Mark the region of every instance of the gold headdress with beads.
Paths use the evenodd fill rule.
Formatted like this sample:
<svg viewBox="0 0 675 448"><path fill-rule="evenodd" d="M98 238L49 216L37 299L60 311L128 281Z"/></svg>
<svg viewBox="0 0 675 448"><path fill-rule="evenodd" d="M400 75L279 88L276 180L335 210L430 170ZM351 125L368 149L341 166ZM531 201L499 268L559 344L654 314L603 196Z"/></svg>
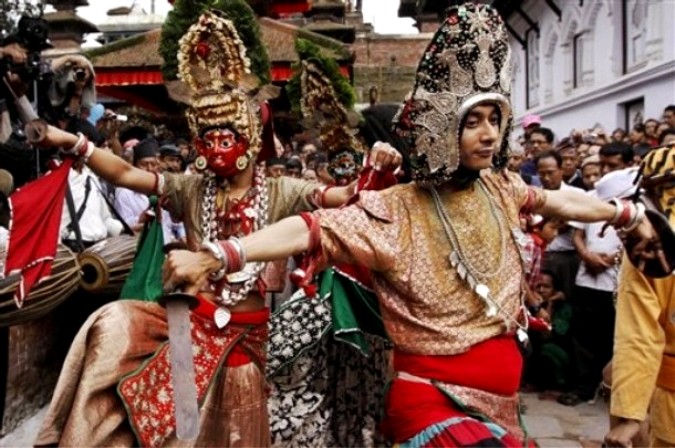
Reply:
<svg viewBox="0 0 675 448"><path fill-rule="evenodd" d="M190 27L185 35L180 39L178 57L178 75L189 91L188 109L186 113L189 126L194 135L201 135L205 130L215 127L229 127L249 140L249 150L252 156L257 154L261 147L261 132L258 101L250 93L259 86L256 77L252 75L246 49L233 23L218 15L214 10L203 13L197 22Z"/></svg>

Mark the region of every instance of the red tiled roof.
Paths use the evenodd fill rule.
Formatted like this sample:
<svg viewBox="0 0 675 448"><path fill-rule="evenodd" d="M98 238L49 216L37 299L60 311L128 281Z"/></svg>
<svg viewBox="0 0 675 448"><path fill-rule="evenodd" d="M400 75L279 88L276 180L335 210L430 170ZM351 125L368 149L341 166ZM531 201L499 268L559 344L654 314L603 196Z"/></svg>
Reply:
<svg viewBox="0 0 675 448"><path fill-rule="evenodd" d="M298 61L298 56L295 50L295 41L298 36L312 41L319 46L324 54L339 61L351 61L352 57L351 51L342 42L269 18L260 18L261 36L269 54L270 59L273 64L288 64ZM158 50L161 33L161 29L157 29L92 50L87 53L96 69L106 68L143 67L160 67L163 62Z"/></svg>

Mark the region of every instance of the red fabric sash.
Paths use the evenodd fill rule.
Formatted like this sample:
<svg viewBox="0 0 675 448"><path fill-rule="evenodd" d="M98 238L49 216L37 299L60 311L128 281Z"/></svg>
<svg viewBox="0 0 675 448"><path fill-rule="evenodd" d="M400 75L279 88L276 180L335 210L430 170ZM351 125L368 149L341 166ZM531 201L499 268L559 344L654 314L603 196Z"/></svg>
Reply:
<svg viewBox="0 0 675 448"><path fill-rule="evenodd" d="M269 309L246 313L233 313L230 323L224 329L218 329L212 316L217 306L202 299L199 305L191 315L191 333L193 345L200 348L194 351L194 359L198 400L201 407L211 384L223 364L232 368L229 359L236 366L255 361L263 368L265 360L264 345L268 338L267 323L269 316ZM161 446L166 438L171 436L175 431L176 425L168 341L161 344L153 356L142 364L137 370L122 378L116 389L126 409L130 424L136 436L140 446Z"/></svg>
<svg viewBox="0 0 675 448"><path fill-rule="evenodd" d="M523 361L513 335L503 335L478 344L465 353L448 356L437 356L417 355L394 352L394 369L420 377L485 391L505 396L512 395L518 390ZM392 383L387 400L387 415L381 426L383 433L392 441L398 443L406 441L430 426L453 417L467 416L464 411L454 406L447 396L432 385L397 379Z"/></svg>
<svg viewBox="0 0 675 448"><path fill-rule="evenodd" d="M261 325L265 324L269 321L270 311L268 307L261 310L250 312L242 312L232 313L230 323L234 325ZM235 367L247 364L254 361L245 350L237 344L231 350L225 361L225 365L229 367ZM192 312L211 322L214 322L214 316L217 306L212 302L198 295L199 304Z"/></svg>
<svg viewBox="0 0 675 448"><path fill-rule="evenodd" d="M403 371L424 378L437 380L443 382L482 390L501 395L510 395L517 392L520 382L523 363L522 355L512 334L506 334L475 345L467 352L455 355L441 356L435 356L408 354L396 351L394 355L394 370Z"/></svg>
<svg viewBox="0 0 675 448"><path fill-rule="evenodd" d="M18 189L8 197L11 214L5 264L5 274L21 273L21 279L14 297L17 307L21 308L26 297L28 297L33 286L42 279L49 276L59 240L59 232L68 176L73 161L69 158L54 170Z"/></svg>

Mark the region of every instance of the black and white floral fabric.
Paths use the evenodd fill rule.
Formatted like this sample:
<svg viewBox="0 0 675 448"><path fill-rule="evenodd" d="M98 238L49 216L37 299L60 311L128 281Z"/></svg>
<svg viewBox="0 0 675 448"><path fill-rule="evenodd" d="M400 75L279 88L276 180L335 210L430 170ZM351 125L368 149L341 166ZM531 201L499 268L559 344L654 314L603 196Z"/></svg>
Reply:
<svg viewBox="0 0 675 448"><path fill-rule="evenodd" d="M268 404L273 447L362 447L387 446L386 442L377 429L377 424L382 417L385 389L389 371L389 346L386 340L373 336L365 335L372 350L368 358L350 345L337 341L333 338L330 301L324 298L308 298L299 293L286 303L271 319L268 353L267 373L271 388L270 397Z"/></svg>

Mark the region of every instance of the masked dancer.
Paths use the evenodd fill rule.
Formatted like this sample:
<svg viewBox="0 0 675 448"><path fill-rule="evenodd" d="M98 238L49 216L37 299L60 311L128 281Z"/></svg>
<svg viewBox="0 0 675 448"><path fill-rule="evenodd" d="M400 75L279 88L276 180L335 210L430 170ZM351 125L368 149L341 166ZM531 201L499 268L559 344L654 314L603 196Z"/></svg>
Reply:
<svg viewBox="0 0 675 448"><path fill-rule="evenodd" d="M660 250L656 259L645 263L633 259L622 262L617 298L614 354L612 366L611 405L611 429L605 438L605 445L615 447L631 447L648 415L650 430L650 447L675 446L675 165L675 144L650 151L642 163L640 173L638 200L647 206L647 214L660 235Z"/></svg>

